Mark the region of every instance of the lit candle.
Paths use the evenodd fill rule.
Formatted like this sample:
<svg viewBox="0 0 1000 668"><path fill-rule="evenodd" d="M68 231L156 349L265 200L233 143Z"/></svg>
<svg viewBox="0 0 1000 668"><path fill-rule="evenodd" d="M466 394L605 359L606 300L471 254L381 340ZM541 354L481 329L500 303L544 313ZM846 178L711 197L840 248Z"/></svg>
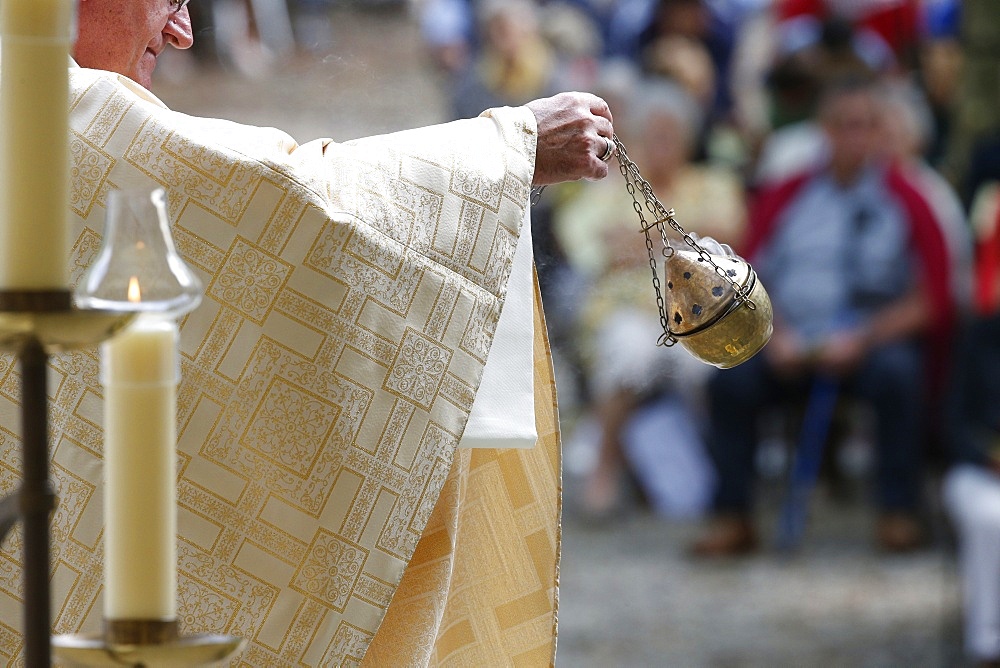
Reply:
<svg viewBox="0 0 1000 668"><path fill-rule="evenodd" d="M174 321L160 317L142 315L124 331L102 345L102 378L105 388L105 620L172 620L176 618L176 490L175 467L176 433L176 389L179 377L178 328Z"/></svg>
<svg viewBox="0 0 1000 668"><path fill-rule="evenodd" d="M68 62L76 0L1 0L0 6L0 175L0 289L65 289L68 284L68 197L69 187Z"/></svg>

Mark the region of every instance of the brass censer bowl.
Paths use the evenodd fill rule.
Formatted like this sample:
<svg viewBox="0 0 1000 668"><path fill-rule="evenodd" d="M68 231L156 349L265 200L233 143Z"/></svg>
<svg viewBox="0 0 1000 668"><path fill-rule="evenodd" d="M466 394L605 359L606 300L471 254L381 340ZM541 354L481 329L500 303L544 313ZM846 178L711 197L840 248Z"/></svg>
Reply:
<svg viewBox="0 0 1000 668"><path fill-rule="evenodd" d="M666 290L665 299L669 334L697 359L720 368L733 367L752 357L768 342L772 333L772 309L769 297L752 267L744 260L736 256L709 254L715 265L723 270L727 277L720 277L699 253L676 249L665 262Z"/></svg>
<svg viewBox="0 0 1000 668"><path fill-rule="evenodd" d="M663 333L657 344L669 347L678 343L700 361L721 368L731 368L753 357L770 339L773 329L773 311L769 297L751 265L728 248L709 238L700 241L677 222L672 209L668 210L661 204L617 137L613 137L620 168L644 233ZM662 289L657 264L654 237L662 247L666 292ZM667 236L667 227L679 234L686 247L675 248Z"/></svg>

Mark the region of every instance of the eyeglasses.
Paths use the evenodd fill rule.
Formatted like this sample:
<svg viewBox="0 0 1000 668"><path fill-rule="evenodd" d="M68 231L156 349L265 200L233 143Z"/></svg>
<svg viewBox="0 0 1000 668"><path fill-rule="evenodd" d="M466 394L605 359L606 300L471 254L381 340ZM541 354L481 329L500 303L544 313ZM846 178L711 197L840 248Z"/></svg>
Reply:
<svg viewBox="0 0 1000 668"><path fill-rule="evenodd" d="M169 0L170 12L172 13L176 13L180 11L188 4L190 0Z"/></svg>

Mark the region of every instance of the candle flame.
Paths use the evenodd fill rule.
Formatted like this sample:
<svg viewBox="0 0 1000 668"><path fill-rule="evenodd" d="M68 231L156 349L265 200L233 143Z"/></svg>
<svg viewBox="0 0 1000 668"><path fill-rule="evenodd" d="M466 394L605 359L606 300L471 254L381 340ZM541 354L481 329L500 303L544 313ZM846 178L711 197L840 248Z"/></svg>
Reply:
<svg viewBox="0 0 1000 668"><path fill-rule="evenodd" d="M130 303L137 303L141 301L141 293L137 277L132 276L129 281L127 292L127 298Z"/></svg>

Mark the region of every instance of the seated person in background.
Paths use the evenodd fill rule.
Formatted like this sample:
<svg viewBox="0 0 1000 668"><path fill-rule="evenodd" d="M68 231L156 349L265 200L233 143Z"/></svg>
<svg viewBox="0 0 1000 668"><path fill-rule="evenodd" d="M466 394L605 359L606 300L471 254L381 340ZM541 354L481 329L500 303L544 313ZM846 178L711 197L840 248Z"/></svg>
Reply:
<svg viewBox="0 0 1000 668"><path fill-rule="evenodd" d="M944 505L957 534L963 608L964 644L967 657L981 666L1000 666L1000 311L975 320L961 340L961 346L957 347L955 383L948 394L948 435L954 462L944 477L942 490Z"/></svg>
<svg viewBox="0 0 1000 668"><path fill-rule="evenodd" d="M882 136L879 90L867 79L836 81L824 94L817 113L831 148L825 166L761 192L751 211L745 254L754 264L773 301L775 328L772 340L762 353L740 366L715 376L709 385L710 428L709 447L718 477L713 520L706 534L692 546L697 555L724 555L748 551L757 544L752 514L757 419L767 407L802 396L818 376L833 379L841 389L870 403L876 415L877 542L888 551L913 549L923 541L917 514L920 506L922 438L926 424L928 380L939 372L940 342L950 329L953 313L948 250L932 208L913 185L889 162Z"/></svg>
<svg viewBox="0 0 1000 668"><path fill-rule="evenodd" d="M552 47L541 31L538 6L531 0L487 0L476 7L476 21L481 42L478 51L454 77L450 87L451 112L454 118L466 118L480 113L482 109L505 105L516 106L546 94L551 90L556 62Z"/></svg>
<svg viewBox="0 0 1000 668"><path fill-rule="evenodd" d="M975 313L955 348L955 371L947 396L947 444L952 460L943 480L942 491L944 506L956 532L963 608L964 645L967 658L977 666L1000 666L1000 309L997 259L1000 255L1000 189L997 169L983 172L984 181L976 194L970 216L972 227L977 233ZM983 158L1000 158L1000 145L983 145Z"/></svg>

